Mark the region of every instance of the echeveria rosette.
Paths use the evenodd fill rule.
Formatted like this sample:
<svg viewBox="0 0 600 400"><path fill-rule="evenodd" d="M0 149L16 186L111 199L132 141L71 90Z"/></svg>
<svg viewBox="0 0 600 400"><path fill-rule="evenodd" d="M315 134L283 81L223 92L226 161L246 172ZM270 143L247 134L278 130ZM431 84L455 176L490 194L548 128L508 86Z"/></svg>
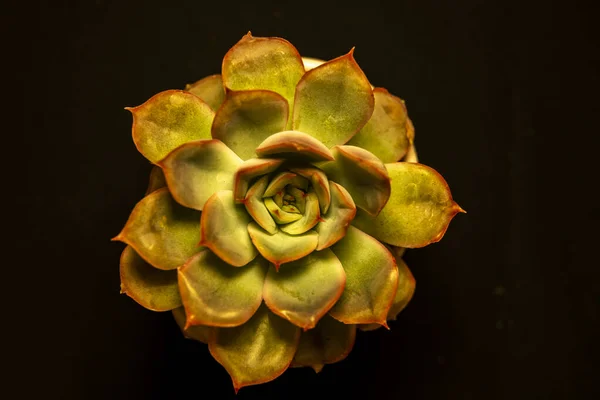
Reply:
<svg viewBox="0 0 600 400"><path fill-rule="evenodd" d="M357 328L369 330L385 326L406 306L414 291L415 281L401 257L404 248L421 247L440 240L454 215L463 210L453 201L445 180L432 169L416 162L413 128L403 101L381 88L373 88L353 57L353 52L318 65L303 59L289 42L279 38L256 38L246 34L224 57L221 75L208 76L185 89L164 91L133 109L133 139L139 151L154 165L146 195L135 207L122 232L114 238L128 244L121 259L121 290L147 309L172 312L185 336L208 344L211 354L231 375L235 389L272 380L291 366L309 366L319 371L324 365L342 360L352 350Z"/></svg>

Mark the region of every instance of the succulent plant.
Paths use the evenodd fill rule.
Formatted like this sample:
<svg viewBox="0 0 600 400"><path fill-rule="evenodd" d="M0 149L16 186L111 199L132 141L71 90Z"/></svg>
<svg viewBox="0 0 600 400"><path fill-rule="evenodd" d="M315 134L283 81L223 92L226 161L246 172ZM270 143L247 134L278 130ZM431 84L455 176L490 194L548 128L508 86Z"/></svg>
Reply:
<svg viewBox="0 0 600 400"><path fill-rule="evenodd" d="M113 239L126 243L120 262L121 290L147 309L172 312L185 336L208 344L211 355L230 373L236 391L241 387L271 381L291 366L309 366L316 370L345 358L353 347L357 328L369 330L384 326L404 308L414 293L415 280L401 257L404 249L421 247L441 239L451 219L462 210L453 200L446 182L436 171L415 161L414 130L403 101L382 88L373 88L353 57L353 52L323 63L303 58L290 43L280 38L259 38L247 34L224 55L221 75L212 75L182 89L160 92L138 107L128 108L133 114L132 136L137 148L153 165L147 194L134 208L123 230Z"/></svg>

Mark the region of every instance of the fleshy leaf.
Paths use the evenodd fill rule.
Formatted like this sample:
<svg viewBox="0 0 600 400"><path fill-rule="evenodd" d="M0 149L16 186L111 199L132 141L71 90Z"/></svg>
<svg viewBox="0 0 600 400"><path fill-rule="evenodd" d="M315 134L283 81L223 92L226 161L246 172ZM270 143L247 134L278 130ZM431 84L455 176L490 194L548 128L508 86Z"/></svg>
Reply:
<svg viewBox="0 0 600 400"><path fill-rule="evenodd" d="M293 111L292 129L307 133L322 142L328 148L348 142L367 122L373 113L374 105L374 98L370 83L356 62L353 56L353 49L347 54L327 62L307 72L298 83Z"/></svg>
<svg viewBox="0 0 600 400"><path fill-rule="evenodd" d="M264 176L254 183L247 192L244 200L244 204L248 212L253 219L258 224L270 234L275 234L277 230L277 226L269 211L266 207L262 199L269 180L269 176Z"/></svg>
<svg viewBox="0 0 600 400"><path fill-rule="evenodd" d="M394 300L388 314L388 320L396 320L398 315L408 304L414 295L416 282L410 270L405 262L401 259L397 259L397 264L399 273L398 286Z"/></svg>
<svg viewBox="0 0 600 400"><path fill-rule="evenodd" d="M289 235L279 230L272 236L253 221L247 228L253 243L262 256L273 263L277 269L281 264L297 260L309 254L316 248L318 241L318 235L313 229L301 235Z"/></svg>
<svg viewBox="0 0 600 400"><path fill-rule="evenodd" d="M262 197L271 197L275 195L279 192L283 190L288 184L293 186L297 188L302 188L307 191L308 185L308 181L304 178L292 172L287 171L283 171L275 176L269 183Z"/></svg>
<svg viewBox="0 0 600 400"><path fill-rule="evenodd" d="M214 116L214 111L198 97L188 92L180 90L168 90L157 94L140 106L129 108L133 115L133 124L132 131L133 139L138 150L150 161L154 163L158 162L174 149L185 143L191 141L211 138L210 131Z"/></svg>
<svg viewBox="0 0 600 400"><path fill-rule="evenodd" d="M272 265L265 280L263 296L267 305L273 312L305 330L312 329L340 297L344 289L345 281L345 272L340 262L331 250L327 249L321 252L314 252L296 261L288 263L278 271Z"/></svg>
<svg viewBox="0 0 600 400"><path fill-rule="evenodd" d="M180 146L167 155L159 164L163 169L169 189L174 199L184 206L201 211L205 203L211 195L220 190L230 190L233 185L234 175L243 161L221 141L212 139L189 142Z"/></svg>
<svg viewBox="0 0 600 400"><path fill-rule="evenodd" d="M186 326L203 325L221 327L231 327L241 325L250 319L262 302L262 292L268 265L264 259L257 257L243 268L237 268L227 264L209 250L205 249L191 258L184 266L178 269L179 285L182 300L186 311L187 319Z"/></svg>
<svg viewBox="0 0 600 400"><path fill-rule="evenodd" d="M313 228L321 220L318 197L314 192L309 192L306 196L305 210L301 218L296 221L280 227L282 231L291 235L299 235Z"/></svg>
<svg viewBox="0 0 600 400"><path fill-rule="evenodd" d="M234 198L237 203L243 203L251 180L256 177L270 173L277 169L282 164L284 160L274 159L250 159L243 162L239 167L235 174L234 181Z"/></svg>
<svg viewBox="0 0 600 400"><path fill-rule="evenodd" d="M263 201L268 211L277 224L285 224L293 222L301 219L302 215L298 213L288 212L279 207L272 198L267 198L263 200Z"/></svg>
<svg viewBox="0 0 600 400"><path fill-rule="evenodd" d="M336 320L329 315L325 315L318 323L314 329L302 332L298 348L293 363L299 366L310 366L318 373L325 364L329 364L341 361L350 353L354 345L356 336L356 325L342 323Z"/></svg>
<svg viewBox="0 0 600 400"><path fill-rule="evenodd" d="M304 68L301 57L295 47L286 40L279 38L269 38L253 37L249 32L225 54L222 65L222 73L225 86L232 90L248 90L261 89L273 91L281 95L292 105L296 87L304 72Z"/></svg>
<svg viewBox="0 0 600 400"><path fill-rule="evenodd" d="M225 99L225 92L222 79L220 73L215 75L208 76L192 84L187 84L185 90L190 92L197 96L210 106L213 111L217 111Z"/></svg>
<svg viewBox="0 0 600 400"><path fill-rule="evenodd" d="M211 327L199 325L186 327L186 322L187 318L186 316L184 307L180 307L172 310L173 316L182 333L186 338L196 340L201 342L207 344L212 330L216 328Z"/></svg>
<svg viewBox="0 0 600 400"><path fill-rule="evenodd" d="M318 140L311 136L305 133L297 131L283 131L272 135L265 139L256 149L256 154L260 157L271 156L275 156L279 155L288 159L298 159L318 162L321 161L332 161L334 157L326 146Z"/></svg>
<svg viewBox="0 0 600 400"><path fill-rule="evenodd" d="M431 243L439 241L443 236L452 218L459 212L464 212L457 203L453 201L449 187L443 177L433 169L424 165L415 163L401 162L386 164L392 184L392 191L389 201L378 216L374 218L359 210L352 224L381 241L396 246L411 248L423 247Z"/></svg>
<svg viewBox="0 0 600 400"><path fill-rule="evenodd" d="M182 265L194 254L202 249L198 245L200 237L200 212L179 205L171 196L167 188L163 188L155 191L143 198L134 208L124 228L113 240L119 240L131 246L140 256L154 267L165 270L174 269Z"/></svg>
<svg viewBox="0 0 600 400"><path fill-rule="evenodd" d="M221 140L231 149L244 160L256 157L255 150L261 142L271 135L284 130L288 122L289 110L288 102L280 95L274 92L265 90L254 90L250 91L230 91L221 108L217 111L212 128L212 137Z"/></svg>
<svg viewBox="0 0 600 400"><path fill-rule="evenodd" d="M324 172L317 168L291 168L292 171L309 180L319 200L321 214L326 214L329 208L331 200L331 196L328 178Z"/></svg>
<svg viewBox="0 0 600 400"><path fill-rule="evenodd" d="M410 145L409 139L407 133L409 125L406 108L404 102L399 98L390 94L386 89L381 88L377 88L373 90L375 102L375 107L371 118L368 122L347 144L362 148L372 153L384 163L396 162L402 158L406 153Z"/></svg>
<svg viewBox="0 0 600 400"><path fill-rule="evenodd" d="M352 324L359 324L376 323L386 326L386 318L397 290L398 280L398 270L393 256L385 246L372 237L351 226L342 240L335 244L331 248L342 264L346 273L346 288L341 297L331 310L329 314L343 323Z"/></svg>
<svg viewBox="0 0 600 400"><path fill-rule="evenodd" d="M162 170L159 166L154 165L151 170L148 187L145 194L147 195L159 189L167 186L164 174Z"/></svg>
<svg viewBox="0 0 600 400"><path fill-rule="evenodd" d="M292 324L269 311L269 309L263 304L248 322L238 327L217 329L208 342L211 355L230 373L236 393L241 387L268 382L280 376L289 366L297 349L300 333L300 329Z"/></svg>
<svg viewBox="0 0 600 400"><path fill-rule="evenodd" d="M326 215L322 216L322 220L315 229L319 236L319 242L316 250L319 251L329 247L336 243L343 238L351 222L356 214L356 207L354 202L347 190L340 185L332 181L329 181L331 196L331 204Z"/></svg>
<svg viewBox="0 0 600 400"><path fill-rule="evenodd" d="M336 160L322 165L321 167L325 172L329 178L337 182L349 191L357 207L374 216L378 214L388 201L391 190L390 178L384 164L374 155L366 150L353 146L336 146L332 151Z"/></svg>
<svg viewBox="0 0 600 400"><path fill-rule="evenodd" d="M160 270L153 267L144 261L135 251L131 246L127 246L121 255L120 264L121 293L125 293L139 304L148 309L154 311L168 311L180 307L182 303L177 284L177 272Z"/></svg>
<svg viewBox="0 0 600 400"><path fill-rule="evenodd" d="M201 235L202 239L201 244L209 248L224 261L229 264L237 267L246 265L256 257L257 252L251 241L246 228L251 219L243 206L235 204L232 191L218 191L208 199L204 207L201 222Z"/></svg>

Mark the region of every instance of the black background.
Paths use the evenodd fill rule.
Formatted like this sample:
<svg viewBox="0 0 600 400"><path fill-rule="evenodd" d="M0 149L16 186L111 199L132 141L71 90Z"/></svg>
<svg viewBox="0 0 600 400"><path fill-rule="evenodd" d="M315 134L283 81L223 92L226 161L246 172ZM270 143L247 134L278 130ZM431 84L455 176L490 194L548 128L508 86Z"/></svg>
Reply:
<svg viewBox="0 0 600 400"><path fill-rule="evenodd" d="M13 2L2 14L2 31L10 53L3 64L16 67L18 80L7 74L4 81L18 84L17 96L4 95L16 107L17 132L18 145L4 147L5 159L16 155L18 161L4 174L22 212L16 230L11 231L10 254L17 255L18 292L11 305L24 320L14 327L26 344L15 346L17 379L22 390L40 391L45 398L116 399L235 398L229 376L201 344L183 339L169 313L151 313L119 293L118 259L123 246L109 241L122 227L133 206L144 194L150 165L136 150L130 136L131 116L122 107L139 105L158 91L181 87L209 74L218 73L223 54L249 30L256 36L280 36L292 41L302 55L330 59L356 46L355 57L372 82L405 99L415 127L420 160L438 170L448 181L456 201L469 213L456 216L442 242L406 254L418 284L414 299L391 329L359 334L351 356L317 374L308 369L291 369L272 383L242 389L237 398L568 399L598 398L598 330L599 276L595 249L599 216L597 167L599 45L592 37L597 14L580 2L536 2L415 0L381 4L376 1L332 4L228 2L127 2L97 1Z"/></svg>

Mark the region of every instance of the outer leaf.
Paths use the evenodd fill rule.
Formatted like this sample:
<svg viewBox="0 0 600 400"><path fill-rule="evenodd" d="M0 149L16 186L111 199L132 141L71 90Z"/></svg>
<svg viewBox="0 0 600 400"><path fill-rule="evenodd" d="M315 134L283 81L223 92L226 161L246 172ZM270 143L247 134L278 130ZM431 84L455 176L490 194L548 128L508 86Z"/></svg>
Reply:
<svg viewBox="0 0 600 400"><path fill-rule="evenodd" d="M135 251L132 247L127 246L121 255L120 266L121 292L126 294L144 307L153 311L168 311L181 306L181 299L177 285L177 276L176 271L165 271L156 269L144 261Z"/></svg>
<svg viewBox="0 0 600 400"><path fill-rule="evenodd" d="M328 247L336 243L343 238L351 222L356 214L356 207L354 202L348 191L338 184L329 180L331 195L331 204L326 215L322 216L322 220L315 229L319 236L319 242L316 250L319 251Z"/></svg>
<svg viewBox="0 0 600 400"><path fill-rule="evenodd" d="M211 337L209 343L209 349L213 357L225 368L232 378L234 387L236 392L242 387L271 381L281 375L289 367L297 348L301 329L270 312L268 308L263 305L246 324L233 328L220 328Z"/></svg>
<svg viewBox="0 0 600 400"><path fill-rule="evenodd" d="M280 231L273 235L269 235L268 233L261 229L259 225L252 221L247 228L253 243L262 256L274 264L277 270L281 264L297 260L309 254L316 248L318 241L318 235L313 229L301 235L292 236Z"/></svg>
<svg viewBox="0 0 600 400"><path fill-rule="evenodd" d="M165 187L155 191L142 199L135 207L122 231L112 240L119 240L133 247L138 254L154 267L165 270L174 269L184 264L186 260L201 249L198 245L200 237L200 212L182 206L175 202Z"/></svg>
<svg viewBox="0 0 600 400"><path fill-rule="evenodd" d="M352 325L344 324L327 315L326 314L319 322L314 329L309 330L302 333L300 339L299 346L294 358L294 363L300 366L311 366L318 374L325 364L331 364L345 359L352 349L355 342L356 332L356 325Z"/></svg>
<svg viewBox="0 0 600 400"><path fill-rule="evenodd" d="M431 168L421 164L401 162L397 163L386 164L392 183L392 194L387 204L377 217L373 218L363 213L358 213L352 224L381 241L397 246L411 248L422 247L428 244L439 241L443 236L452 218L459 212L464 212L452 198L448 185L442 176Z"/></svg>
<svg viewBox="0 0 600 400"><path fill-rule="evenodd" d="M332 161L334 158L328 148L315 138L305 133L296 131L284 131L272 135L268 137L260 144L256 150L256 154L261 157L270 156L278 156L295 159L305 159L309 161Z"/></svg>
<svg viewBox="0 0 600 400"><path fill-rule="evenodd" d="M205 205L201 221L201 235L202 239L201 244L209 248L225 262L234 266L243 266L247 264L256 257L257 252L251 241L246 228L251 219L246 212L243 206L236 205L233 199L233 192L229 191L219 191L212 195L207 201Z"/></svg>
<svg viewBox="0 0 600 400"><path fill-rule="evenodd" d="M201 342L207 344L212 330L216 328L207 326L203 326L199 325L195 326L190 326L186 328L186 316L184 307L180 307L173 310L172 311L175 320L178 325L184 336L189 339L193 339Z"/></svg>
<svg viewBox="0 0 600 400"><path fill-rule="evenodd" d="M319 200L321 214L326 214L329 208L331 200L331 196L328 178L324 172L317 168L291 168L292 171L305 178L309 179L316 194Z"/></svg>
<svg viewBox="0 0 600 400"><path fill-rule="evenodd" d="M282 164L284 160L274 159L250 159L241 164L235 174L234 183L234 187L235 201L238 203L243 203L251 180L259 176L268 174L274 171Z"/></svg>
<svg viewBox="0 0 600 400"><path fill-rule="evenodd" d="M415 279L407 265L402 259L397 259L397 264L399 273L398 286L394 300L388 314L388 320L396 320L398 315L408 304L414 295L416 283Z"/></svg>
<svg viewBox="0 0 600 400"><path fill-rule="evenodd" d="M330 314L339 321L349 324L356 324L377 323L387 327L386 322L387 315L395 295L398 283L398 271L394 258L387 248L372 237L353 227L350 227L344 238L331 248L343 265L347 277L345 290L340 299L331 310Z"/></svg>
<svg viewBox="0 0 600 400"><path fill-rule="evenodd" d="M222 80L221 75L217 74L215 75L208 76L192 84L187 84L185 89L197 96L210 106L213 111L217 111L225 99L225 92Z"/></svg>
<svg viewBox="0 0 600 400"><path fill-rule="evenodd" d="M186 326L202 325L222 327L231 327L240 325L248 321L258 308L262 301L263 286L268 266L265 260L261 258L256 258L243 268L236 268L224 262L210 251L206 249L191 258L184 266L178 269L179 286L187 317Z"/></svg>
<svg viewBox="0 0 600 400"><path fill-rule="evenodd" d="M148 195L156 190L167 186L164 174L161 168L156 165L152 167L150 175L148 187L145 194Z"/></svg>
<svg viewBox="0 0 600 400"><path fill-rule="evenodd" d="M305 330L313 328L339 298L344 290L345 282L345 273L340 262L331 250L327 249L321 252L314 252L303 258L285 265L281 270L277 271L275 267L270 268L265 281L263 296L267 305L273 312Z"/></svg>
<svg viewBox="0 0 600 400"><path fill-rule="evenodd" d="M305 211L301 218L296 221L280 227L283 232L293 235L297 235L302 234L313 228L321 220L318 197L314 192L309 192L306 196Z"/></svg>
<svg viewBox="0 0 600 400"><path fill-rule="evenodd" d="M329 178L338 182L349 192L357 206L372 215L377 215L385 205L389 198L391 190L390 178L384 164L374 155L366 150L353 146L336 146L332 151L336 159L335 162L327 163L321 166Z"/></svg>
<svg viewBox="0 0 600 400"><path fill-rule="evenodd" d="M201 210L209 197L219 190L230 190L233 185L235 173L243 161L220 140L201 140L186 143L174 150L158 164L163 168L169 189L172 195L180 204L193 209Z"/></svg>
<svg viewBox="0 0 600 400"><path fill-rule="evenodd" d="M288 122L289 106L285 98L275 92L264 90L253 90L249 91L230 91L221 108L217 111L212 128L212 137L222 141L244 160L256 157L255 150L262 141L273 134L284 130Z"/></svg>
<svg viewBox="0 0 600 400"><path fill-rule="evenodd" d="M377 88L373 90L375 102L375 107L371 118L368 122L347 144L362 148L369 151L385 163L395 162L401 159L406 153L410 145L409 138L407 134L409 127L409 122L404 101L399 98L392 95L385 89L381 88Z"/></svg>
<svg viewBox="0 0 600 400"><path fill-rule="evenodd" d="M307 72L298 83L293 111L292 129L306 133L318 139L328 148L345 143L366 124L373 112L374 106L374 98L371 86L363 72L355 61L352 49L348 54L327 62Z"/></svg>
<svg viewBox="0 0 600 400"><path fill-rule="evenodd" d="M257 224L258 224L270 234L275 234L277 230L277 226L269 211L266 207L262 199L269 181L269 176L264 176L255 182L247 192L244 201L244 205L249 213Z"/></svg>
<svg viewBox="0 0 600 400"><path fill-rule="evenodd" d="M226 87L232 90L247 90L262 89L279 93L292 105L296 85L304 73L304 68L300 55L292 44L282 38L262 38L254 37L249 33L227 52L223 60L222 69L223 80Z"/></svg>
<svg viewBox="0 0 600 400"><path fill-rule="evenodd" d="M188 92L179 90L167 90L156 95L140 106L126 109L131 111L133 115L133 124L132 131L133 139L138 150L149 160L154 163L158 162L174 149L190 141L211 138L210 131L214 116L213 110L198 97Z"/></svg>

